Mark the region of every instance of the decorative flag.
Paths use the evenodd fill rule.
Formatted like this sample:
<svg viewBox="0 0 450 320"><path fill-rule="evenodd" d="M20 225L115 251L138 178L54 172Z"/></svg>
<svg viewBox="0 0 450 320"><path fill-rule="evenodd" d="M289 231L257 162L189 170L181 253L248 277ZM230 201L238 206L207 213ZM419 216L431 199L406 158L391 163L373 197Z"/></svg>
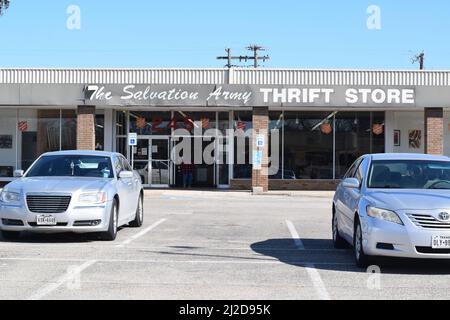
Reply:
<svg viewBox="0 0 450 320"><path fill-rule="evenodd" d="M241 130L245 131L247 126L246 123L247 122L242 121L238 121L236 126L237 130Z"/></svg>
<svg viewBox="0 0 450 320"><path fill-rule="evenodd" d="M147 123L146 119L143 117L138 117L136 120L136 124L137 128L142 129L144 129L146 127Z"/></svg>
<svg viewBox="0 0 450 320"><path fill-rule="evenodd" d="M18 124L18 128L21 132L25 132L28 131L28 122L26 121L20 121Z"/></svg>
<svg viewBox="0 0 450 320"><path fill-rule="evenodd" d="M208 129L210 125L210 121L209 118L202 118L201 120L202 128L204 129Z"/></svg>

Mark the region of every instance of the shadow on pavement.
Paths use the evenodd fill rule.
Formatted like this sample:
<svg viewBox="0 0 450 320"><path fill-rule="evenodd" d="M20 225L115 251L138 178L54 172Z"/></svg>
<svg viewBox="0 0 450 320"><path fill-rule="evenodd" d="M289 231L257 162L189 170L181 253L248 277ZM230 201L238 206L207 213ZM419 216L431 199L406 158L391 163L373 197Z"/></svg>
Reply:
<svg viewBox="0 0 450 320"><path fill-rule="evenodd" d="M339 271L361 273L365 273L366 270L359 268L355 265L351 248L342 250L334 249L332 241L328 239L302 239L304 249L299 249L292 239L271 239L260 242L254 243L250 246L253 251L259 254L272 257L278 259L280 262L295 266L302 267L313 265L316 269L320 270ZM380 267L383 274L427 275L445 275L450 274L450 255L448 260L433 260L411 259L385 258L378 258L373 264Z"/></svg>

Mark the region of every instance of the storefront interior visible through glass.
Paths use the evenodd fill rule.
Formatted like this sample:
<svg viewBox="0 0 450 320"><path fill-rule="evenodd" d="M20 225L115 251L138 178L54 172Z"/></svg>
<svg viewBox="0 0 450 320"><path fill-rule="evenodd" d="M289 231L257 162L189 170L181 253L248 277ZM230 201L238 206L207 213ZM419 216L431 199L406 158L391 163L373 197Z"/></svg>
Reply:
<svg viewBox="0 0 450 320"><path fill-rule="evenodd" d="M283 165L278 173L271 176L271 179L341 179L353 162L362 155L370 153L385 153L385 112L284 112L282 124L282 136L280 143L284 146L280 149ZM271 113L270 118L271 127L280 125L279 114ZM272 152L272 157L277 156Z"/></svg>
<svg viewBox="0 0 450 320"><path fill-rule="evenodd" d="M32 163L42 154L46 152L64 150L71 150L76 149L76 110L27 109L19 109L1 110L0 113L0 180L10 180L13 176L14 170L27 170Z"/></svg>
<svg viewBox="0 0 450 320"><path fill-rule="evenodd" d="M172 112L156 111L130 111L127 122L127 112L120 111L116 112L116 150L133 159L134 167L140 174L143 183L148 186L168 186L185 187L186 181L185 177L187 168L192 172L193 179L189 186L199 188L210 188L228 182L228 169L216 164L221 162L215 158L220 156L216 151L215 143L217 139L216 134L218 116L221 128L229 123L229 113L205 112L176 111ZM191 146L191 153L185 164L173 161L172 154L181 143L186 143L186 139ZM128 152L126 136L128 131L138 134L138 146L134 148L133 158ZM203 152L209 148L211 149L212 163L204 161ZM200 157L195 158L194 152L199 145L200 139ZM179 154L173 156L184 156L183 151ZM225 173L227 176L222 178Z"/></svg>

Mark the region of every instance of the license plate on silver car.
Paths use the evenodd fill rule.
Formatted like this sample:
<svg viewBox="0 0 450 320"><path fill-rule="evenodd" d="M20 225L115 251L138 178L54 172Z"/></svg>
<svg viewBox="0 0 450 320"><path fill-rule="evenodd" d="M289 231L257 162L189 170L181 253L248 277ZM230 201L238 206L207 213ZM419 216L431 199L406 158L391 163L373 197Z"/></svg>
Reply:
<svg viewBox="0 0 450 320"><path fill-rule="evenodd" d="M450 249L450 236L433 236L432 239L432 248L435 249Z"/></svg>
<svg viewBox="0 0 450 320"><path fill-rule="evenodd" d="M57 224L56 217L51 215L41 215L37 216L37 225L40 226L56 226Z"/></svg>

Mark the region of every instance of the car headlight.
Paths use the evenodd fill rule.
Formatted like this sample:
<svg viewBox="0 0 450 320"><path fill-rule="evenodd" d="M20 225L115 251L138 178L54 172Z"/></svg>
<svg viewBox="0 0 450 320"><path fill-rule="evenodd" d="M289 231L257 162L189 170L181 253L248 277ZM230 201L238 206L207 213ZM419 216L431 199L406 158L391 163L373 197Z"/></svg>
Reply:
<svg viewBox="0 0 450 320"><path fill-rule="evenodd" d="M87 193L83 193L79 195L78 201L82 203L93 204L103 204L107 202L107 196L106 192L91 192Z"/></svg>
<svg viewBox="0 0 450 320"><path fill-rule="evenodd" d="M367 208L367 214L371 217L390 222L398 224L403 225L403 223L399 216L393 211L388 210L369 206Z"/></svg>
<svg viewBox="0 0 450 320"><path fill-rule="evenodd" d="M2 202L11 204L12 203L20 203L20 193L12 192L8 191L5 191L1 192L0 198Z"/></svg>

